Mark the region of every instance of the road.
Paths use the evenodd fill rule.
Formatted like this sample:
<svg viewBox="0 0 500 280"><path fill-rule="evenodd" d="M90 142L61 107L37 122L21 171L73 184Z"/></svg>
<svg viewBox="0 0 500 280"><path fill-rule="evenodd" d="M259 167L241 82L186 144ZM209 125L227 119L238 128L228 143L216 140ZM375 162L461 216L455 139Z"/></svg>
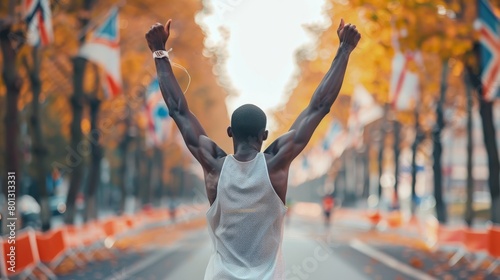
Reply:
<svg viewBox="0 0 500 280"><path fill-rule="evenodd" d="M319 218L292 217L291 221L285 226L283 245L283 252L286 268L286 280L297 280L312 279L317 280L332 279L437 279L426 273L404 263L396 254L383 253L385 248L369 245L365 242L355 238L357 231L366 232L365 228L346 227L334 225L328 232ZM64 280L97 279L117 280L121 279L154 280L203 279L205 269L212 249L210 239L206 228L203 222L202 226L183 229L176 242L163 242L161 233L152 235L157 239L141 247L141 251L129 251L117 253L117 258L111 261L105 260L91 263L84 269L59 277ZM176 235L170 236L165 235L164 239L169 239ZM165 229L169 234L173 230Z"/></svg>

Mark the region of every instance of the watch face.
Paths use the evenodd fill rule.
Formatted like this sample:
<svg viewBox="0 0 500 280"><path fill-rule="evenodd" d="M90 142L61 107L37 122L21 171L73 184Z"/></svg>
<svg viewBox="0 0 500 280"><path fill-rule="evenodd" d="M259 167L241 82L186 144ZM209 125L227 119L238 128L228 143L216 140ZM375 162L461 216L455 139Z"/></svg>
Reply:
<svg viewBox="0 0 500 280"><path fill-rule="evenodd" d="M168 57L168 53L165 51L163 51L159 50L161 51L156 51L153 53L155 58L159 58Z"/></svg>

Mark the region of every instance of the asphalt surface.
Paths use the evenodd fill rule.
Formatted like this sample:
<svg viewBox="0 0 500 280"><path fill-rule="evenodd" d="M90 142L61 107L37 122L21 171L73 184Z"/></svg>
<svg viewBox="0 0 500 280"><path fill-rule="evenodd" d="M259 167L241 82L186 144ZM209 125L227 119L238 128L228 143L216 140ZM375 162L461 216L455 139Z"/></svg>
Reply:
<svg viewBox="0 0 500 280"><path fill-rule="evenodd" d="M356 234L367 231L364 227L355 228L334 225L328 229L323 225L321 219L293 217L285 227L283 246L287 280L312 279L316 280L337 279L361 280L366 279L496 279L492 275L478 278L478 270L474 270L462 263L450 269L444 269L448 255L425 252L401 246L373 243L356 240ZM63 280L76 279L115 279L152 279L171 280L184 279L203 279L205 269L212 250L210 239L206 227L201 227L183 231L180 239L170 244L148 246L141 250L130 250L119 252L113 261L106 260L90 263L86 268L58 277Z"/></svg>
<svg viewBox="0 0 500 280"><path fill-rule="evenodd" d="M286 225L283 243L283 252L286 268L286 279L290 280L305 279L402 279L416 279L384 264L361 252L345 241L336 241L330 236L355 235L356 229L344 228L334 226L327 230L320 219L294 218ZM138 279L203 279L206 266L212 250L211 244L207 229L203 227L185 232L180 240L172 244L166 245L150 246L139 253L132 251L118 252L113 260L96 261L87 265L85 269L61 276L60 279Z"/></svg>

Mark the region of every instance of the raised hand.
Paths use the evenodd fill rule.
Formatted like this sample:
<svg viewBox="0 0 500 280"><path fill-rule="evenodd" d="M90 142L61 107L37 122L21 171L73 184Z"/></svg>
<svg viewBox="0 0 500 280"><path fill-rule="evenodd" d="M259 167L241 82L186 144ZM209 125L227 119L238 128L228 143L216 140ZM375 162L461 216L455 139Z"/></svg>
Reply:
<svg viewBox="0 0 500 280"><path fill-rule="evenodd" d="M337 31L338 36L341 44L345 44L349 46L352 51L357 45L361 37L360 33L357 30L355 25L349 24L344 25L344 21L342 18L341 21Z"/></svg>
<svg viewBox="0 0 500 280"><path fill-rule="evenodd" d="M165 50L165 46L166 42L167 41L170 34L170 27L171 23L171 19L163 26L162 24L158 23L154 24L151 28L146 34L145 37L147 41L149 47L152 52L159 50Z"/></svg>

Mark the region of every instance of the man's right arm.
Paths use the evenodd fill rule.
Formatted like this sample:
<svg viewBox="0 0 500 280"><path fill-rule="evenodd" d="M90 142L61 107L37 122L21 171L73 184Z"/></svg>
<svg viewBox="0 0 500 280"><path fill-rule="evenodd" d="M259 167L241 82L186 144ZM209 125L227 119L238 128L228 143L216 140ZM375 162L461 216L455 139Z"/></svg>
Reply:
<svg viewBox="0 0 500 280"><path fill-rule="evenodd" d="M201 164L205 171L210 172L216 159L225 156L225 152L209 139L205 131L196 117L189 109L186 99L174 75L169 59L165 58L156 58L155 62L160 89L169 111L170 116L172 117L178 127L188 149ZM171 20L169 20L165 26L158 24L153 25L146 35L148 45L152 52L165 50L165 44L169 37Z"/></svg>

